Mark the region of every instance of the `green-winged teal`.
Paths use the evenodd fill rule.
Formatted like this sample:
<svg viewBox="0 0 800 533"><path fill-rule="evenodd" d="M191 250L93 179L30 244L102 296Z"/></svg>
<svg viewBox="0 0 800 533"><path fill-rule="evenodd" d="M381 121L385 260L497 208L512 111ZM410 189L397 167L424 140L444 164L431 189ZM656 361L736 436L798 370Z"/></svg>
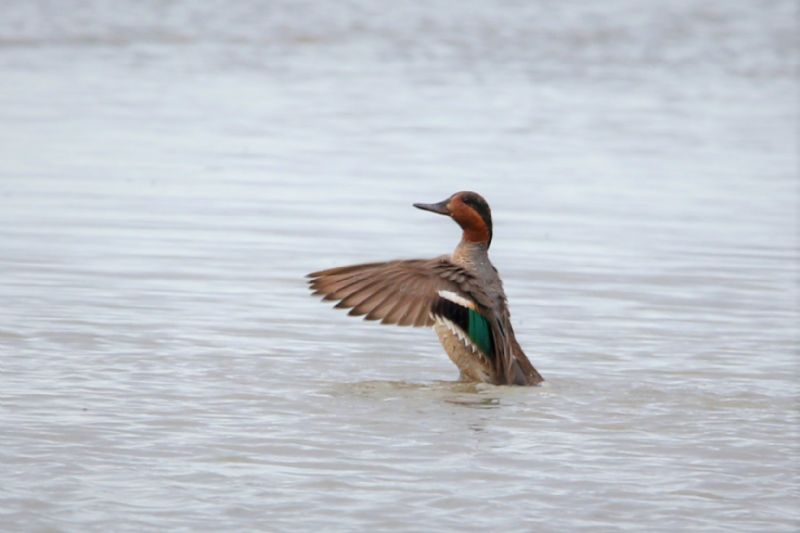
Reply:
<svg viewBox="0 0 800 533"><path fill-rule="evenodd" d="M459 224L463 231L462 238L452 255L423 260L399 260L341 267L315 272L308 275L310 287L315 295L323 295L325 300L338 301L337 308L349 308L352 316L366 315L366 320L379 320L383 323L407 326L432 326L450 358L461 371L461 380L496 384L535 385L543 381L516 340L511 323L506 296L499 275L489 259L488 251L492 238L491 211L486 201L477 192L457 192L444 201L433 204L413 204L417 208L449 216Z"/></svg>

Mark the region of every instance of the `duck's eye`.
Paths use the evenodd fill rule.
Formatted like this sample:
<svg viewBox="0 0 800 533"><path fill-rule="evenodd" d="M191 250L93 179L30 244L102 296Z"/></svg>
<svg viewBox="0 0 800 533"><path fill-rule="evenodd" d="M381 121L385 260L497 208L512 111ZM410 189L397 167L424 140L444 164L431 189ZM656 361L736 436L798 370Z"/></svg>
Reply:
<svg viewBox="0 0 800 533"><path fill-rule="evenodd" d="M473 197L469 196L469 197L462 198L462 202L471 207L477 209L479 206L478 200Z"/></svg>

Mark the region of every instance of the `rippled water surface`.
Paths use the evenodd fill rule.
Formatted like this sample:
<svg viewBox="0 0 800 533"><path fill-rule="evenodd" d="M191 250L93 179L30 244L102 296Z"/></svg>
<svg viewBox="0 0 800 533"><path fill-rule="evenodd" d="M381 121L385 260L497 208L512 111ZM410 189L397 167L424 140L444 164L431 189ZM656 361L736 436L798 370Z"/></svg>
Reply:
<svg viewBox="0 0 800 533"><path fill-rule="evenodd" d="M797 20L792 1L432 2L423 3L211 2L19 1L4 2L0 31L0 527L5 531L267 530L272 531L796 531L800 526L798 380ZM520 342L547 380L541 388L462 385L431 331L363 323L308 296L303 277L309 271L348 263L440 255L455 247L459 229L446 219L415 210L410 203L437 201L462 188L480 191L492 204L495 224L492 258L504 279Z"/></svg>

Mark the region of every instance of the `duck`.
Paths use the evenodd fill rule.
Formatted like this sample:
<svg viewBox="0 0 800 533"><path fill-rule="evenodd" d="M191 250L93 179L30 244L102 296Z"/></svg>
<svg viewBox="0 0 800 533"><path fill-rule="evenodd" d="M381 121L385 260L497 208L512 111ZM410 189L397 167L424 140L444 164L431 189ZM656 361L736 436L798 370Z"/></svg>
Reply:
<svg viewBox="0 0 800 533"><path fill-rule="evenodd" d="M544 381L524 352L514 334L508 303L501 279L488 255L493 235L491 210L485 199L474 191L459 191L439 203L413 203L416 208L452 218L462 229L461 239L452 254L428 259L413 259L366 263L320 270L307 275L309 287L313 295L322 297L323 301L336 301L335 308L349 309L349 315L391 325L422 327L432 327L449 357L459 370L459 380L463 382L529 386L538 385Z"/></svg>

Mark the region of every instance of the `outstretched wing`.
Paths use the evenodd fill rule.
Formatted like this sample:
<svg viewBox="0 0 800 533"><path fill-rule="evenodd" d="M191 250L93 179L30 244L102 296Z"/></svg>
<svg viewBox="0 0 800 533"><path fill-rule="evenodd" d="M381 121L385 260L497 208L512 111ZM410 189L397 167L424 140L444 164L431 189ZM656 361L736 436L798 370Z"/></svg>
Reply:
<svg viewBox="0 0 800 533"><path fill-rule="evenodd" d="M337 308L350 308L349 316L364 316L368 320L379 320L385 324L395 324L405 326L433 326L434 319L431 313L434 305L441 297L441 292L465 295L474 300L484 300L471 275L462 268L452 263L446 256L428 260L404 260L346 266L312 273L308 275L310 287L314 294L323 296L325 300L338 301Z"/></svg>
<svg viewBox="0 0 800 533"><path fill-rule="evenodd" d="M431 260L403 260L338 267L308 274L309 284L313 294L323 296L324 300L337 301L336 308L350 309L350 316L365 316L365 320L379 320L384 324L393 324L405 326L433 326L436 320L445 320L448 325L460 329L460 337L480 350L493 364L497 384L536 384L542 379L530 363L514 337L504 300L490 299L479 282L466 270L450 261L446 255Z"/></svg>

